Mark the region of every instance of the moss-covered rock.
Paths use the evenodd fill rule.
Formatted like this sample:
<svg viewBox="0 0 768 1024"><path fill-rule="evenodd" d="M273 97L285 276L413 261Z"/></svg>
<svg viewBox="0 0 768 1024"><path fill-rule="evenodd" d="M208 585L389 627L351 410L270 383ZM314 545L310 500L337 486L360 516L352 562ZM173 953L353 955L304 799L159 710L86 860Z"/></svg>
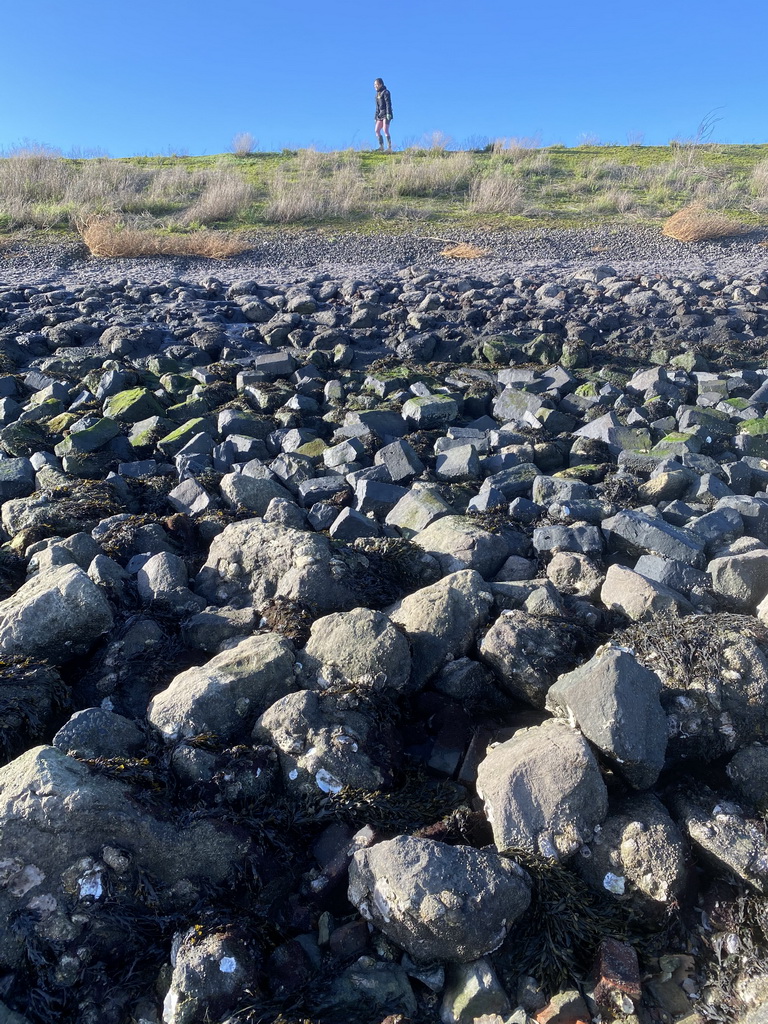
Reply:
<svg viewBox="0 0 768 1024"><path fill-rule="evenodd" d="M321 457L327 446L326 442L320 438L316 438L300 446L296 451L297 454L306 456L313 459Z"/></svg>
<svg viewBox="0 0 768 1024"><path fill-rule="evenodd" d="M169 457L175 456L196 434L204 432L211 432L215 429L208 418L198 417L188 420L180 426L158 440L157 446L163 454Z"/></svg>
<svg viewBox="0 0 768 1024"><path fill-rule="evenodd" d="M740 432L752 436L756 436L768 434L768 417L762 417L745 421L740 424Z"/></svg>
<svg viewBox="0 0 768 1024"><path fill-rule="evenodd" d="M129 435L129 441L139 454L149 453L153 450L157 440L170 432L174 425L164 417L152 416L135 424Z"/></svg>
<svg viewBox="0 0 768 1024"><path fill-rule="evenodd" d="M200 395L191 395L182 402L171 406L165 410L165 415L173 421L182 423L193 417L201 417L210 411L211 406L204 396Z"/></svg>
<svg viewBox="0 0 768 1024"><path fill-rule="evenodd" d="M73 452L88 453L97 451L102 448L121 433L120 427L114 420L107 418L102 418L92 426L68 435L63 441L56 445L54 450L56 455L62 456Z"/></svg>
<svg viewBox="0 0 768 1024"><path fill-rule="evenodd" d="M15 421L0 429L0 453L13 457L28 457L41 449L50 447L50 442L44 427L28 419L23 421Z"/></svg>
<svg viewBox="0 0 768 1024"><path fill-rule="evenodd" d="M120 392L108 398L104 403L103 410L105 416L120 422L134 423L155 415L162 415L164 411L162 405L148 389L138 387Z"/></svg>

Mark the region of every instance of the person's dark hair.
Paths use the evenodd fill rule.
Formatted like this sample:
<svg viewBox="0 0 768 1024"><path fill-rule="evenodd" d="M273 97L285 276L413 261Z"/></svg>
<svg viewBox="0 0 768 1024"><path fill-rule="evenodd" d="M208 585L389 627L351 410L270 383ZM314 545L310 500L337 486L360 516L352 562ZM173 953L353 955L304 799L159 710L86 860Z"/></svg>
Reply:
<svg viewBox="0 0 768 1024"><path fill-rule="evenodd" d="M374 84L377 85L384 85L384 82L382 78L376 78Z"/></svg>

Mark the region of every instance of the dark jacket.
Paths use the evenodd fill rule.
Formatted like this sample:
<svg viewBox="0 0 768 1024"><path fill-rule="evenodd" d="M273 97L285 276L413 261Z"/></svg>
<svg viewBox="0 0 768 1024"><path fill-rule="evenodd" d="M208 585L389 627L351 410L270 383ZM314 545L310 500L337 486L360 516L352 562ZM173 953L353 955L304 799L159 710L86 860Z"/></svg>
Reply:
<svg viewBox="0 0 768 1024"><path fill-rule="evenodd" d="M393 116L392 111L390 91L385 87L376 91L376 107L375 120L391 120Z"/></svg>

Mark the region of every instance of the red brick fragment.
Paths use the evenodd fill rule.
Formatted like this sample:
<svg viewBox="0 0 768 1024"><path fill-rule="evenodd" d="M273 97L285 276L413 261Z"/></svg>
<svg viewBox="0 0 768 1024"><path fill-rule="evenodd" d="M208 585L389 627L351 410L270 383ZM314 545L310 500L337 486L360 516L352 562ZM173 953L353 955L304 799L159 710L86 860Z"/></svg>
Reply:
<svg viewBox="0 0 768 1024"><path fill-rule="evenodd" d="M594 988L593 998L600 1007L610 1007L614 1009L621 1006L623 996L636 1004L641 1000L641 987L639 965L636 951L632 946L611 938L604 938L600 944L593 970Z"/></svg>

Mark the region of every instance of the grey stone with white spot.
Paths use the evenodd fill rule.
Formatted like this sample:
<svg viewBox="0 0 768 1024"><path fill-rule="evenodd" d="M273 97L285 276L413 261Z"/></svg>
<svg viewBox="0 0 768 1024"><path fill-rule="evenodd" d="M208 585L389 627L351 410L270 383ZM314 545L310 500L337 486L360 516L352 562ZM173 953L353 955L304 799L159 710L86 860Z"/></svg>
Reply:
<svg viewBox="0 0 768 1024"><path fill-rule="evenodd" d="M608 808L607 792L595 757L583 736L564 722L552 719L539 726L518 730L512 738L490 749L478 766L477 791L483 802L486 815L493 829L494 841L498 849L519 848L545 856L567 858L592 839L595 828L605 819Z"/></svg>
<svg viewBox="0 0 768 1024"><path fill-rule="evenodd" d="M515 922L525 913L530 901L530 882L524 871L511 859L499 857L494 851L455 846L410 836L399 836L355 853L350 867L349 898L363 916L381 930L416 961L470 962L498 948Z"/></svg>
<svg viewBox="0 0 768 1024"><path fill-rule="evenodd" d="M636 789L646 789L655 783L663 767L667 741L667 721L659 699L662 684L657 675L639 664L631 654L611 645L599 649L590 660L572 671L560 676L547 693L546 709L577 726L588 740L599 749L616 770Z"/></svg>
<svg viewBox="0 0 768 1024"><path fill-rule="evenodd" d="M355 693L325 694L304 690L280 698L260 716L253 730L254 741L273 743L278 752L284 783L289 792L302 792L314 797L322 793L339 793L344 786L370 791L391 788L394 764L398 751L394 730L383 725L362 709L359 697Z"/></svg>
<svg viewBox="0 0 768 1024"><path fill-rule="evenodd" d="M191 668L175 676L167 687L150 701L147 718L168 742L206 733L215 734L222 743L236 742L248 736L258 716L280 698L297 688L294 672L294 656L288 643L274 633L262 633L245 639L233 647L226 649L201 666Z"/></svg>

